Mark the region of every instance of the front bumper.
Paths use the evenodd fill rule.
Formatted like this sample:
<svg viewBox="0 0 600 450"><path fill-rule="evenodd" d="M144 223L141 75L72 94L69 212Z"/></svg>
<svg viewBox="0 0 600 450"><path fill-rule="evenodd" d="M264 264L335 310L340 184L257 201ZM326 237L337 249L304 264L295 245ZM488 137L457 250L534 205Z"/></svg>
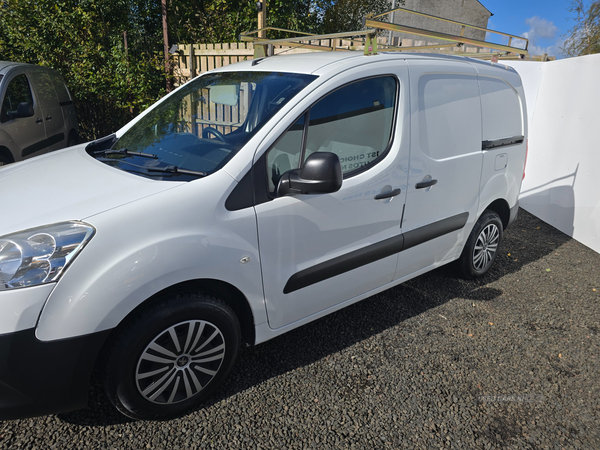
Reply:
<svg viewBox="0 0 600 450"><path fill-rule="evenodd" d="M87 403L90 378L98 354L111 329L79 337L47 342L39 341L35 336L35 328L0 335L0 421L69 411L85 407Z"/></svg>

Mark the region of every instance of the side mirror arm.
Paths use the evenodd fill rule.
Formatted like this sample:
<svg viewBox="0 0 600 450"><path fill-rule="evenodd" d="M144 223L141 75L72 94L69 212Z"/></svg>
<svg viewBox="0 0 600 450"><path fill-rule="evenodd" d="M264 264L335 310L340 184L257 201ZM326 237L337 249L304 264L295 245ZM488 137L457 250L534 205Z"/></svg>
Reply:
<svg viewBox="0 0 600 450"><path fill-rule="evenodd" d="M332 153L324 152L317 152L310 155L301 169L294 169L284 173L280 179L276 190L277 196L281 196L297 194L310 194L331 193L336 192L341 188L343 175L342 174L341 165L338 156Z"/></svg>
<svg viewBox="0 0 600 450"><path fill-rule="evenodd" d="M289 195L294 194L300 194L302 193L300 189L294 189L292 186L292 174L295 182L299 179L300 169L295 169L286 172L282 175L279 181L277 186L276 193L277 197Z"/></svg>

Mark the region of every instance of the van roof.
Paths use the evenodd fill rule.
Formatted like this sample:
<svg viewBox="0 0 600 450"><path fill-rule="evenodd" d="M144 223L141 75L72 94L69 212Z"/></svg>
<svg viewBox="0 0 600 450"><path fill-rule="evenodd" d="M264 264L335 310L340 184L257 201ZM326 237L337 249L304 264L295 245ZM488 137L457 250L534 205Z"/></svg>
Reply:
<svg viewBox="0 0 600 450"><path fill-rule="evenodd" d="M0 74L5 74L12 69L16 67L28 67L31 69L54 70L48 67L40 66L33 64L15 62L7 61L0 61Z"/></svg>
<svg viewBox="0 0 600 450"><path fill-rule="evenodd" d="M233 67L225 66L215 70L216 71L246 70L255 71L279 71L316 74L322 73L326 66L343 61L345 66L357 66L370 62L390 60L404 60L424 59L435 61L455 61L486 65L514 72L512 68L501 64L460 56L445 55L428 53L380 52L376 55L365 56L362 51L336 51L332 52L316 52L296 54L279 54L265 58L245 61L238 63Z"/></svg>

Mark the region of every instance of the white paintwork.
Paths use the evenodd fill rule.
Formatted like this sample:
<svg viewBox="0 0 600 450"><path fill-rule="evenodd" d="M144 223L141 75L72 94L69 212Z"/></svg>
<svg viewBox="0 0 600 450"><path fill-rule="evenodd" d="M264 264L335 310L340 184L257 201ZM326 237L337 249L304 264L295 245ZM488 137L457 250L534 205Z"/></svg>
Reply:
<svg viewBox="0 0 600 450"><path fill-rule="evenodd" d="M485 115L493 116L483 119L482 139L486 140L499 138L497 133L501 131L509 133L508 137L515 136L514 131L521 131L515 134L528 137L527 111L524 92L520 77L513 69L498 71L494 66L504 67L503 65L476 65L480 80L484 81L482 108ZM483 152L483 162L481 174L480 198L477 218L493 202L499 199L505 200L511 208L517 204L522 180L522 173L525 162L527 139L522 144L503 147ZM515 102L494 102L495 93L489 94L484 83L491 78L495 80L502 79L501 87L508 90L511 100L516 92L520 104L516 106ZM486 130L485 125L491 121L503 122L507 118L507 125L498 126L491 124ZM502 154L502 164L506 165L504 169L497 169L497 157ZM519 117L519 121L515 121L515 117Z"/></svg>
<svg viewBox="0 0 600 450"><path fill-rule="evenodd" d="M285 295L282 290L289 278L297 272L336 257L398 235L404 202L407 174L400 169L398 162L408 156L408 140L401 140L406 123L400 122L396 130L396 140L386 158L370 170L345 180L341 189L334 194L280 197L256 207L266 301L269 323L272 328L278 328L390 282L395 272L397 256L388 257ZM408 117L408 75L405 63L400 61L393 65L378 63L365 65L344 72L335 78L325 87L313 91L297 109L299 115L329 91L355 80L381 74L393 74L398 78L400 93L400 117ZM400 187L403 193L391 199L375 201L375 194ZM255 160L259 158L270 146L265 146L258 150ZM289 127L296 120L295 115L283 128ZM332 141L336 138L331 130Z"/></svg>
<svg viewBox="0 0 600 450"><path fill-rule="evenodd" d="M35 327L41 310L48 297L55 286L55 282L50 284L35 286L27 288L22 288L5 291L0 292L0 306L1 310L0 319L0 335L28 329Z"/></svg>
<svg viewBox="0 0 600 450"><path fill-rule="evenodd" d="M515 159L509 155L507 167L481 179L483 159L481 152L481 119L470 106L464 113L463 103L479 102L477 73L490 73L514 85L515 72L494 68L489 64L455 58L420 55L379 55L371 57L341 53L268 58L252 66L250 61L218 70L293 71L320 75L307 89L283 107L218 173L187 183L150 180L116 170L88 157L82 146L0 169L0 190L9 185L14 195L7 197L11 218L0 223L0 235L53 222L78 219L95 226L96 234L65 272L42 309L35 335L42 340L56 340L113 328L136 307L155 294L180 282L202 279L215 279L231 284L244 294L252 311L258 343L457 258L474 222L489 199L504 198L513 207L525 151L518 145ZM395 75L401 84L393 143L387 157L366 171L344 181L341 191L332 194L288 196L238 211L227 211L223 203L252 165L304 111L331 90L352 80L379 74ZM463 229L287 295L280 293L291 274L329 259L468 210L469 222ZM421 102L419 91L420 77L431 73L467 76L472 93L464 95L450 90L445 103L456 107L444 130L449 137L435 145L445 144L452 156L440 158L439 148L426 147L424 139L436 140L436 128L423 135L419 126L423 120L445 120L436 94ZM417 191L413 185L428 174L440 181L436 187ZM373 198L379 191L401 187L401 195L380 202ZM14 291L1 291L0 307L9 296ZM42 303L33 299L29 319ZM399 226L405 202L403 229ZM117 133L118 137L130 127L131 123ZM21 292L35 292L35 288L24 288ZM497 152L493 152L492 170ZM444 89L443 81L436 92Z"/></svg>
<svg viewBox="0 0 600 450"><path fill-rule="evenodd" d="M451 260L459 256L465 241L477 217L481 167L483 155L481 151L481 111L476 70L467 62L443 61L433 66L426 61L416 61L409 64L412 108L411 127L411 151L408 166L409 176L406 205L402 227L404 232L414 230L431 223L465 212L469 213L468 222L463 229L450 233L403 252L399 256L398 270L394 278L401 278L439 261ZM429 179L438 180L437 184L428 188L416 189L415 184Z"/></svg>
<svg viewBox="0 0 600 450"><path fill-rule="evenodd" d="M479 76L478 79L481 92L481 101L483 124L482 134L483 140L492 140L507 137L523 135L524 118L522 115L522 108L517 91L509 84L505 81L501 79L493 77ZM510 110L514 113L507 114Z"/></svg>
<svg viewBox="0 0 600 450"><path fill-rule="evenodd" d="M42 340L60 339L113 328L134 308L157 292L181 282L199 279L216 279L230 283L244 293L253 311L255 325L265 321L255 216L252 208L231 212L224 208L225 200L235 185L234 180L223 170L206 178L195 180L175 189L165 191L84 219L96 228L96 234L63 276L44 308L35 335ZM244 265L238 261L247 255L252 259Z"/></svg>
<svg viewBox="0 0 600 450"><path fill-rule="evenodd" d="M600 139L599 115L600 91L598 84L600 77L600 54L541 63L510 62L523 79L530 117L529 150L526 173L521 192L520 203L523 208L594 250L600 253L600 193L595 172L600 165L600 154L597 150Z"/></svg>
<svg viewBox="0 0 600 450"><path fill-rule="evenodd" d="M12 213L2 215L0 222L0 236L39 226L63 221L78 220L123 205L168 189L172 189L186 183L163 181L155 181L114 169L90 157L85 151L85 145L80 145L48 154L26 161L2 167L0 174L2 185L7 187L1 195L3 209ZM31 183L24 180L36 180Z"/></svg>

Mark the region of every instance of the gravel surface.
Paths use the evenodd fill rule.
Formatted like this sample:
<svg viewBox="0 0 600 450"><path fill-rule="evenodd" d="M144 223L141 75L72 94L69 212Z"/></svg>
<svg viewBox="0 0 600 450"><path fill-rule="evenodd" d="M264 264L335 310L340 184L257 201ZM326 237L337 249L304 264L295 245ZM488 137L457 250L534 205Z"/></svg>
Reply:
<svg viewBox="0 0 600 450"><path fill-rule="evenodd" d="M89 408L55 416L0 422L0 449L110 449L233 448L237 449L330 448L463 448L600 449L600 255L522 210L516 223L507 231L498 259L489 274L480 281L456 280L452 267L441 268L254 348L243 349L234 373L208 404L185 417L167 422L133 422L115 412L94 383Z"/></svg>

